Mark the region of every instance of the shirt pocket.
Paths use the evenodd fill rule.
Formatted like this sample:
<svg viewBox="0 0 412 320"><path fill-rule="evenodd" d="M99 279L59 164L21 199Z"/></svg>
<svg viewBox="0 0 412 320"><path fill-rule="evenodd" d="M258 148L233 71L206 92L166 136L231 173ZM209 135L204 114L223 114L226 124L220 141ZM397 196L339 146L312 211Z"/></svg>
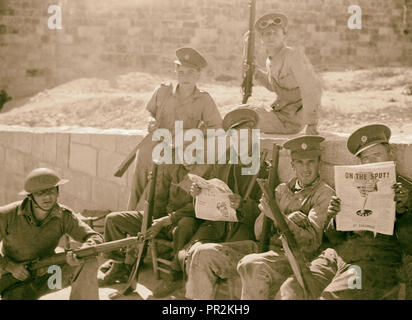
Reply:
<svg viewBox="0 0 412 320"><path fill-rule="evenodd" d="M279 85L283 88L290 89L297 88L298 86L295 78L291 70L285 70L284 72L283 70L279 76Z"/></svg>

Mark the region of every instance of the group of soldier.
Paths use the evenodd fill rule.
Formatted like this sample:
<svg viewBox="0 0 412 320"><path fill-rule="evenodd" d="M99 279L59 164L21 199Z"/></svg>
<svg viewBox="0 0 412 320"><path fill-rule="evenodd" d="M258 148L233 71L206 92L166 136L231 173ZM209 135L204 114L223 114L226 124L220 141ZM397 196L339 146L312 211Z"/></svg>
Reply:
<svg viewBox="0 0 412 320"><path fill-rule="evenodd" d="M345 232L336 230L335 217L340 211L340 199L320 176L323 137L317 135L318 112L321 96L321 84L311 65L303 53L286 45L288 19L284 14L270 13L257 20L255 26L267 53L266 70L256 66L254 75L257 82L278 95L270 111L245 105L239 105L222 119L213 98L206 92L197 88L196 84L203 68L207 65L206 59L195 49L186 47L176 50L175 68L178 85L160 84L145 107L152 116L148 129L149 134L162 127L173 132L175 121L182 121L184 130L195 128L200 129L248 130L259 129L264 133L293 134L301 132L306 125L305 134L288 140L282 147L290 151L290 161L295 175L289 182L279 184L273 192L278 206L289 228L305 257L314 280L311 286L312 298L335 299L373 299L396 298L400 268L409 265L408 255L412 254L410 230L412 221L407 188L400 183L393 185L396 207L395 231L392 236L373 233L369 231ZM184 284L186 299L215 299L221 282L227 282L231 299L304 299L305 292L290 263L281 241L276 223L271 223L269 251L259 252L258 242L261 238L264 217L272 217L271 208L252 175L242 175L242 164L228 162L212 164L161 164L155 181L156 187L152 224L143 236L147 239L162 238L173 242L173 250L169 255L171 276L161 281L152 293L157 297L165 297ZM135 171L126 211L112 212L105 218L104 237L87 226L72 210L58 203L59 187L67 182L50 169L42 168L33 170L28 176L24 185L24 200L0 208L0 236L2 243L0 254L0 274L9 273L20 282L5 288L0 277L0 292L3 299L36 299L50 291L47 272L29 273L24 262L52 255L62 236L67 234L85 247L137 235L142 230L143 212L138 209L147 194L147 187L153 148L157 142L148 139L141 145L137 154ZM129 260L124 250L105 253L106 262L99 268L96 257L81 259L69 251L63 269L63 286L72 285L71 299L99 299L98 287L128 281L134 260ZM219 178L234 192L229 197L231 207L236 211L237 222L200 220L195 217L194 201L201 192L201 186L189 181L188 172L208 179ZM347 148L363 164L395 160L389 143L390 129L384 125L370 125L358 129L347 139ZM362 269L362 289L354 290L349 286L353 263ZM267 179L269 166L263 161L257 176ZM406 279L408 297L412 298L412 292ZM249 138L248 147L251 152L254 147Z"/></svg>

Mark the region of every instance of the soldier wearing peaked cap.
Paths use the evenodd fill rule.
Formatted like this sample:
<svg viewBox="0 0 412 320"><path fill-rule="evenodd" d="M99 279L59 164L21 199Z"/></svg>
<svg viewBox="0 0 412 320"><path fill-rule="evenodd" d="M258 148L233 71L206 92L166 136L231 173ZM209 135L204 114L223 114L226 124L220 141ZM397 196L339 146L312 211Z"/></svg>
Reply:
<svg viewBox="0 0 412 320"><path fill-rule="evenodd" d="M325 233L333 248L328 248L312 261L310 268L315 280L313 291L322 299L397 299L399 291L397 286L401 274L406 285L407 300L412 298L412 259L408 256L412 255L412 216L408 206L408 191L401 183L397 183L393 186L395 195L394 200L396 204L396 215L395 230L393 235L374 234L370 231L357 231L345 232L336 230L334 217L340 212L341 202L338 197L333 197L328 208L328 214L333 217ZM374 163L394 160L393 159L389 143L391 132L389 128L381 123L362 127L350 135L347 142L347 149L358 158L362 164ZM279 292L279 299L303 299L303 292L295 278L291 277L283 283ZM351 270L351 264L356 264L361 269L361 289L348 286L354 274ZM405 268L403 274L398 271L402 264Z"/></svg>
<svg viewBox="0 0 412 320"><path fill-rule="evenodd" d="M226 131L233 128L249 123L251 125L247 126L251 128L256 128L259 122L259 117L258 113L248 107L250 106L245 104L246 105L240 105L235 109L226 114L223 120L223 129Z"/></svg>
<svg viewBox="0 0 412 320"><path fill-rule="evenodd" d="M312 66L303 52L294 48L289 47L285 43L288 31L288 19L283 13L269 13L258 19L255 24L256 32L260 35L262 43L266 51L266 68L255 67L255 78L259 84L276 93L277 99L271 104L271 112L261 108L256 108L261 118L260 128L264 133L287 134L294 134L299 132L306 126L306 134L317 134L318 112L321 101L321 83ZM243 71L248 71L248 66L244 63Z"/></svg>
<svg viewBox="0 0 412 320"><path fill-rule="evenodd" d="M327 213L329 202L334 193L333 189L320 178L320 160L322 152L321 144L324 138L320 136L303 136L291 139L284 143L283 148L290 150L291 164L296 176L286 183L282 183L275 189L276 199L280 210L285 216L285 220L298 243L307 257L312 258L320 248L323 238L323 231L329 222L329 217ZM292 270L283 250L274 224L272 230L272 235L268 252L260 253L254 253L247 255L241 259L236 267L242 283L241 299L273 299L283 281L292 274ZM256 239L259 239L264 215L271 217L270 209L264 197L262 197L259 207L262 213L257 220L255 226Z"/></svg>
<svg viewBox="0 0 412 320"><path fill-rule="evenodd" d="M27 261L45 258L53 255L61 237L66 234L70 235L74 240L84 243L83 246L94 245L104 242L102 237L76 216L72 210L58 203L59 187L69 181L65 179L61 179L55 171L47 168L39 168L32 171L27 177L24 185L24 189L20 194L25 196L24 200L0 207L0 237L2 241L0 253L0 294L3 299L19 300L36 299L52 290L48 285L49 274L45 272L32 274L24 267ZM72 252L68 252L66 258L67 264L62 265L62 287L72 286L70 299L98 299L97 271L98 267L96 258L78 259ZM8 273L16 280L11 286L7 281L11 277L1 277Z"/></svg>
<svg viewBox="0 0 412 320"><path fill-rule="evenodd" d="M177 78L177 83L174 87L171 83L164 83L156 88L151 98L146 105L146 109L151 115L148 128L149 136L140 147L137 153L134 176L133 175L132 186L127 206L128 210L136 210L138 204L147 182L147 177L152 159L152 148L160 142L151 140L151 134L157 129L168 129L174 137L175 121L182 121L184 130L195 128L199 128L203 130L211 128L221 128L222 123L222 119L214 99L205 91L198 88L197 83L201 74L201 70L207 66L207 61L196 49L188 47L183 47L176 50L175 71Z"/></svg>

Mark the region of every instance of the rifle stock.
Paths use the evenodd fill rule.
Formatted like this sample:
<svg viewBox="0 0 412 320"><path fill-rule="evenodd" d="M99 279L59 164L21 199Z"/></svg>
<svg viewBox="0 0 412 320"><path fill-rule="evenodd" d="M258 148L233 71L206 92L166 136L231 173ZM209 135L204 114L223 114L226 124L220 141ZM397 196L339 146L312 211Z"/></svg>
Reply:
<svg viewBox="0 0 412 320"><path fill-rule="evenodd" d="M254 58L255 36L254 26L255 22L255 14L256 0L250 0L249 3L250 10L249 23L249 28L248 45L247 52L246 63L249 67L244 78L242 83L243 97L242 102L243 104L247 103L248 99L252 94L253 79L254 71L254 67L253 62Z"/></svg>
<svg viewBox="0 0 412 320"><path fill-rule="evenodd" d="M268 178L268 186L269 192L273 193L276 187L279 183L278 175L277 175L279 159L279 153L280 147L276 144L274 144L272 150L272 166ZM259 252L264 252L268 251L271 232L271 228L273 224L271 219L265 215L263 219L263 222L261 236L259 242Z"/></svg>
<svg viewBox="0 0 412 320"><path fill-rule="evenodd" d="M134 160L135 160L136 154L138 150L147 140L151 140L152 134L150 133L144 137L142 141L140 141L121 163L114 174L114 176L118 177L122 177L125 172L129 167Z"/></svg>
<svg viewBox="0 0 412 320"><path fill-rule="evenodd" d="M311 272L306 263L306 260L286 222L284 217L276 203L273 193L268 190L264 180L260 179L256 179L262 191L268 202L273 219L276 223L276 226L281 235L284 250L291 265L294 275L301 286L303 290L305 298L308 299L315 298L313 287L314 280Z"/></svg>
<svg viewBox="0 0 412 320"><path fill-rule="evenodd" d="M129 237L124 239L113 241L92 246L78 249L72 251L79 258L85 258L91 256L97 255L100 253L114 251L126 247L138 244L138 243L142 241L140 237ZM54 265L61 265L66 263L66 252L62 252L43 259L31 261L26 264L28 270L31 271L36 271L36 270ZM19 285L25 281L30 281L31 277L27 280L21 281L13 277L11 273L6 273L1 275L0 279L0 295L15 286Z"/></svg>
<svg viewBox="0 0 412 320"><path fill-rule="evenodd" d="M141 230L139 237L143 240L139 243L138 250L138 256L135 263L133 267L127 283L124 289L117 293L111 296L111 299L114 299L123 295L127 295L133 292L136 288L139 274L141 267L143 264L143 260L147 250L148 241L145 237L146 232L151 227L154 207L155 190L157 174L158 166L154 161L152 167L151 174L149 175L148 190L147 198L145 200L144 212Z"/></svg>

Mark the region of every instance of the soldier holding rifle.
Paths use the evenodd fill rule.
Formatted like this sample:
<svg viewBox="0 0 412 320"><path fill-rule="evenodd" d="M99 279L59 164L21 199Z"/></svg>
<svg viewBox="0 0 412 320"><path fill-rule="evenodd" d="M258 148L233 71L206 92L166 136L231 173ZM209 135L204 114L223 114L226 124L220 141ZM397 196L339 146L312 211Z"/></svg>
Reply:
<svg viewBox="0 0 412 320"><path fill-rule="evenodd" d="M141 196L147 183L147 177L150 167L153 147L160 142L151 140L151 133L158 128L168 129L173 135L175 130L175 121L183 121L183 129L201 128L205 130L209 128L220 128L222 119L213 98L206 91L198 89L197 83L201 75L202 69L206 67L207 63L204 57L195 49L188 47L176 49L175 71L178 83L174 88L172 84L162 84L156 88L151 98L146 105L146 108L150 113L152 117L148 127L149 135L145 138L138 151L132 185L127 207L128 210L136 210Z"/></svg>
<svg viewBox="0 0 412 320"><path fill-rule="evenodd" d="M92 246L103 242L102 236L94 231L68 208L58 203L59 187L69 181L60 178L55 171L45 168L40 168L32 171L27 177L21 194L26 196L24 200L12 203L0 208L0 233L2 241L0 255L0 292L3 299L25 299L34 300L53 290L48 286L48 280L51 275L45 270L40 269L31 274L26 265L27 261L46 258L54 255L60 239L63 235L68 234L75 240L83 243L83 247ZM61 265L62 287L72 286L70 299L99 299L97 276L98 264L95 256L88 257L83 259L77 258L75 254L69 251L66 257L66 264ZM17 280L12 286L6 286L7 273Z"/></svg>
<svg viewBox="0 0 412 320"><path fill-rule="evenodd" d="M345 232L336 230L335 219L332 219L325 233L334 248L329 248L322 252L310 265L310 270L313 275L315 298L328 299L394 299L398 297L399 269L404 262L404 273L406 285L406 299L412 299L412 257L411 233L412 227L412 216L410 212L408 191L402 183L398 182L393 186L396 205L396 216L395 231L393 235L375 234L370 231L349 231ZM365 126L355 131L349 138L347 142L347 149L358 158L362 164L391 161L393 157L389 143L391 133L389 128L384 125L379 124ZM303 299L302 289L292 276L282 284L279 294L280 299ZM340 213L341 203L339 197L333 197L328 208L329 215L334 216ZM360 287L352 280L357 276ZM352 264L357 266L359 273L352 268Z"/></svg>
<svg viewBox="0 0 412 320"><path fill-rule="evenodd" d="M322 242L323 231L329 221L327 210L330 199L335 193L319 176L321 149L320 143L325 139L319 136L303 136L286 141L284 148L291 150L291 164L296 176L287 183L280 184L275 190L276 202L285 221L301 250L306 257L313 257L317 252ZM273 299L281 284L292 272L292 268L283 250L275 224L269 247L270 251L262 253L252 253L242 258L238 264L237 269L242 281L241 299ZM256 223L255 230L257 238L261 238L260 231L263 214L273 219L266 198L262 197L260 207L262 213Z"/></svg>
<svg viewBox="0 0 412 320"><path fill-rule="evenodd" d="M318 112L321 102L321 83L312 66L303 52L287 46L285 42L288 32L288 18L282 13L269 13L258 19L255 24L255 31L259 34L267 56L265 69L256 66L252 63L244 63L243 70L246 75L253 67L254 76L258 83L262 85L277 95L276 101L272 103L270 112L260 107L255 109L260 115L260 128L264 133L283 134L294 134L299 132L306 126L306 134L311 135L317 134ZM245 44L244 57L248 51L246 47L254 46L249 40L250 30L245 36Z"/></svg>

